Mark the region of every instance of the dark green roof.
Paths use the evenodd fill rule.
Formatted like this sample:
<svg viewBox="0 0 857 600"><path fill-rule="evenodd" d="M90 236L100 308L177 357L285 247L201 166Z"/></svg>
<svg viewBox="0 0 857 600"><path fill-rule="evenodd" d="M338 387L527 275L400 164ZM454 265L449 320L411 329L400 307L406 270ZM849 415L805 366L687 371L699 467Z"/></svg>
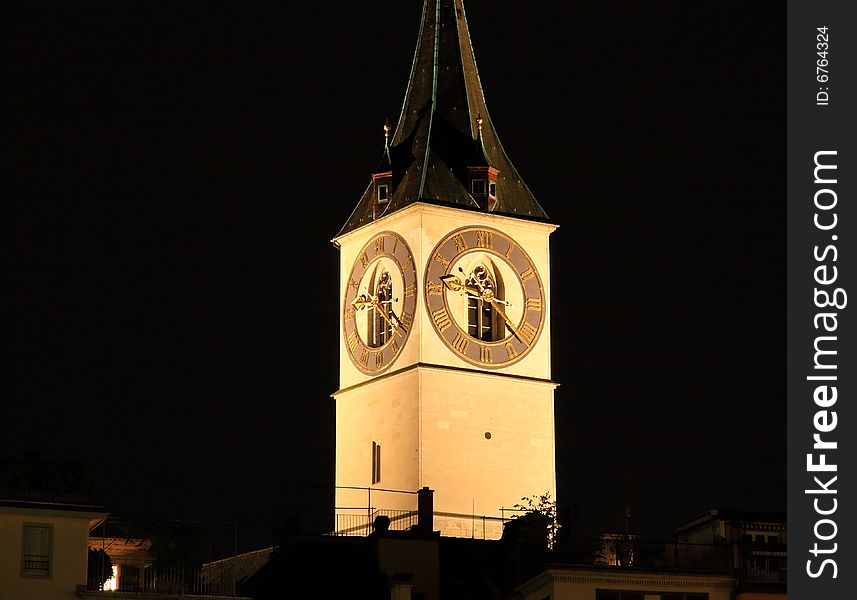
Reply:
<svg viewBox="0 0 857 600"><path fill-rule="evenodd" d="M462 0L424 0L423 12L414 60L402 109L389 150L389 161L393 179L393 196L380 213L374 206L374 186L369 185L339 235L419 201L483 211L467 190L467 167L487 164L499 170L497 185L497 203L492 212L530 219L547 220L547 216L517 172L503 149L488 113L475 61ZM476 119L481 116L483 120L480 134Z"/></svg>

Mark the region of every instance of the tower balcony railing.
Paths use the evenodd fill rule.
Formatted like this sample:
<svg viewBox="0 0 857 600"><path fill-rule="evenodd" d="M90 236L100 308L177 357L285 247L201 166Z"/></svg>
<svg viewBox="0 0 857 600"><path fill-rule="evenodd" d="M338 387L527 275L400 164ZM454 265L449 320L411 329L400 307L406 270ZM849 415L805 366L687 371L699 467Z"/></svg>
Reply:
<svg viewBox="0 0 857 600"><path fill-rule="evenodd" d="M343 509L335 511L335 530L330 534L338 536L368 536L373 530L377 517L389 517L389 530L404 531L418 524L418 511L401 509L376 509L372 508L365 514L355 514L353 510Z"/></svg>

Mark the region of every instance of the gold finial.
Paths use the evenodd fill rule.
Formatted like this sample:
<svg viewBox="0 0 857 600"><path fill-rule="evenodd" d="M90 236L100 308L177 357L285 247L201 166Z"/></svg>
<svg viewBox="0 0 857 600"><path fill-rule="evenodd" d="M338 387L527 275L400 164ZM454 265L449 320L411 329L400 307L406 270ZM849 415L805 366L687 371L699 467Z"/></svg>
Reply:
<svg viewBox="0 0 857 600"><path fill-rule="evenodd" d="M476 120L479 131L481 132L482 128L483 119L480 112L480 114L478 115Z"/></svg>
<svg viewBox="0 0 857 600"><path fill-rule="evenodd" d="M383 128L384 130L385 140L389 137L389 133L391 129L391 127L389 123L389 121L386 121Z"/></svg>

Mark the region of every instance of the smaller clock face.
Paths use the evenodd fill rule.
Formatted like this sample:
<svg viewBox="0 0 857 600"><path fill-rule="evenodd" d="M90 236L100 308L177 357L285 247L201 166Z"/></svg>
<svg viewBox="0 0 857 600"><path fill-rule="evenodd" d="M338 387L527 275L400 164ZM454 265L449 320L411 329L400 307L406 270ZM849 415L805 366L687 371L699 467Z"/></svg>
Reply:
<svg viewBox="0 0 857 600"><path fill-rule="evenodd" d="M403 349L413 324L416 302L417 275L412 253L404 239L396 233L385 231L374 236L359 252L350 272L344 298L342 310L342 327L347 353L357 368L364 373L372 375L379 374L391 366Z"/></svg>
<svg viewBox="0 0 857 600"><path fill-rule="evenodd" d="M437 244L429 256L425 273L424 288L425 302L434 330L448 348L466 362L488 369L506 367L520 360L530 352L538 339L544 324L545 304L544 287L535 265L529 256L515 240L496 229L475 226L461 228L450 233Z"/></svg>

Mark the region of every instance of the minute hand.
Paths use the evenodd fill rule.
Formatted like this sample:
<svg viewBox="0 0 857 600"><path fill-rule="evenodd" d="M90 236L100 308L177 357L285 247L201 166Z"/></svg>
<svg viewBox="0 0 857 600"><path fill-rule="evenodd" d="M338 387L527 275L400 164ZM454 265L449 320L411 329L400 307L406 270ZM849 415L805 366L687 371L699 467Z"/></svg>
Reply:
<svg viewBox="0 0 857 600"><path fill-rule="evenodd" d="M516 338L524 344L528 346L529 345L521 336L511 321L506 315L499 301L498 301L492 297L489 300L494 308L501 316Z"/></svg>
<svg viewBox="0 0 857 600"><path fill-rule="evenodd" d="M383 306L377 298L373 298L372 304L376 309L377 311L382 317L394 330L398 330L399 325L395 323L391 320Z"/></svg>

